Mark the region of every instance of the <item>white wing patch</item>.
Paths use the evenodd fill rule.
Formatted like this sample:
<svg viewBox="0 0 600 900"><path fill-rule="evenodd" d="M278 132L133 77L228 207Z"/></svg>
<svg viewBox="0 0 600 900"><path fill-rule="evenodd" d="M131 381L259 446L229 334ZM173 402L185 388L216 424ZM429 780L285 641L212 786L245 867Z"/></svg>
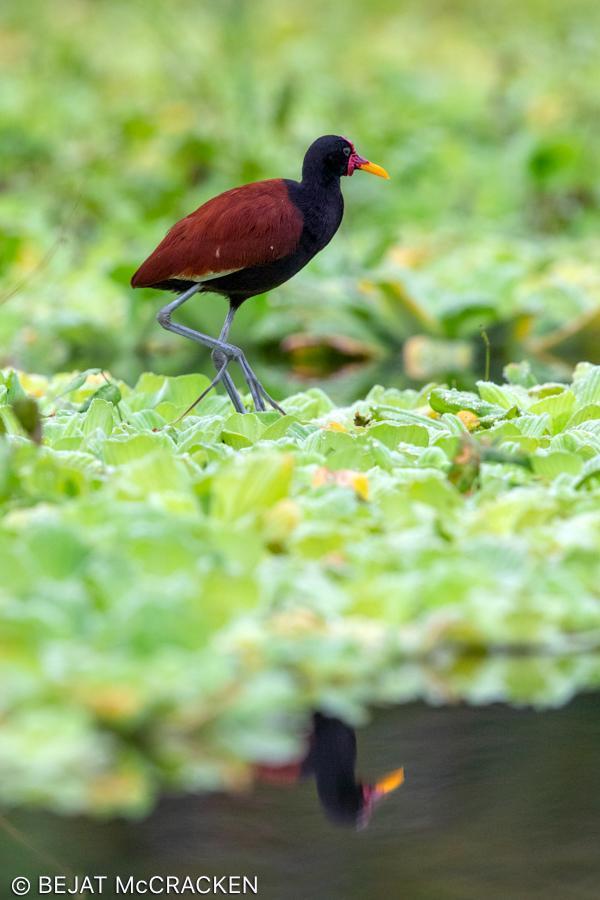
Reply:
<svg viewBox="0 0 600 900"><path fill-rule="evenodd" d="M169 280L177 280L200 283L223 277L241 270L246 267L240 267L214 272L207 272L201 275L199 275L180 273L170 276Z"/></svg>

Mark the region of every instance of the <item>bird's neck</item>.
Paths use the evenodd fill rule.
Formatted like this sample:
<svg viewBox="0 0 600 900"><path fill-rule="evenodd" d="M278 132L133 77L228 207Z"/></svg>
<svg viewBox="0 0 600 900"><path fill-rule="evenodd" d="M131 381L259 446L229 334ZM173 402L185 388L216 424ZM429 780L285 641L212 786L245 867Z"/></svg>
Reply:
<svg viewBox="0 0 600 900"><path fill-rule="evenodd" d="M301 185L307 193L337 195L341 193L340 181L340 177L332 174L320 167L305 166L303 169Z"/></svg>

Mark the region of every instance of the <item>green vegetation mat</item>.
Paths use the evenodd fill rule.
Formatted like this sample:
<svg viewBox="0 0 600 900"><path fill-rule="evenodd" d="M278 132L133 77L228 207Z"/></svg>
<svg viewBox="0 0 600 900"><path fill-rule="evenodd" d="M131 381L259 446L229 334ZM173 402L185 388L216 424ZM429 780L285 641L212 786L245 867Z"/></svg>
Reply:
<svg viewBox="0 0 600 900"><path fill-rule="evenodd" d="M0 381L0 573L0 802L96 813L143 813L162 789L241 787L251 778L251 763L285 761L297 753L310 710L316 707L359 723L371 703L425 697L437 702L505 700L543 705L562 702L574 691L600 684L600 659L592 653L600 643L600 367L579 363L570 384L536 384L527 363L507 367L507 384L479 382L476 394L431 385L418 392L374 387L363 400L339 409L317 388L285 399L286 413L234 414L227 399L214 393L181 421L174 422L208 383L204 375L142 375L133 389L96 371L47 378L6 371Z"/></svg>

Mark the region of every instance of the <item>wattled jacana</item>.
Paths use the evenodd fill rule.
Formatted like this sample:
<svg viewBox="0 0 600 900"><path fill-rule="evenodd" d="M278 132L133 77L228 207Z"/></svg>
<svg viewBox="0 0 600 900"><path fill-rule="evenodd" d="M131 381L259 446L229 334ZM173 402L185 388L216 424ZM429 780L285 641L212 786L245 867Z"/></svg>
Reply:
<svg viewBox="0 0 600 900"><path fill-rule="evenodd" d="M133 287L150 287L178 292L179 296L160 310L157 317L162 327L209 347L217 373L211 384L196 403L218 383L223 383L236 410L242 413L246 410L227 369L233 359L239 364L257 410L265 410L265 400L275 409L284 412L261 385L240 348L227 341L235 313L244 301L280 285L292 277L329 243L341 223L344 206L339 179L359 169L386 178L390 177L383 168L359 156L351 142L342 136L327 135L319 138L308 148L303 161L302 180L274 179L253 183L227 191L212 199L175 224L154 251L135 273L131 282ZM218 340L172 321L171 314L197 292L212 292L225 296L229 302L229 310Z"/></svg>

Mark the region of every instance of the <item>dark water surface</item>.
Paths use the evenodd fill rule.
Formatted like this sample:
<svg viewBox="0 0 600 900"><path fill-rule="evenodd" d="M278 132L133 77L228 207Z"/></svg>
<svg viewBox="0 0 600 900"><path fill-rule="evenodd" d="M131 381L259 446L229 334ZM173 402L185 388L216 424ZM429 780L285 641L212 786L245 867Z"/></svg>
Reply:
<svg viewBox="0 0 600 900"><path fill-rule="evenodd" d="M168 798L146 821L101 823L21 812L8 816L32 845L60 859L60 865L79 873L148 876L152 874L197 875L257 874L260 898L342 900L396 898L407 900L542 900L598 900L600 893L600 693L577 698L562 709L540 712L510 709L504 706L436 708L413 704L378 713L369 727L358 732L357 772L368 782L403 764L406 783L378 806L367 829L359 831L333 824L323 813L312 778L290 785L260 784L250 793L239 796ZM0 830L0 898L11 897L10 881L16 874L36 878L39 873L53 873L49 864ZM115 896L111 885L102 896Z"/></svg>

